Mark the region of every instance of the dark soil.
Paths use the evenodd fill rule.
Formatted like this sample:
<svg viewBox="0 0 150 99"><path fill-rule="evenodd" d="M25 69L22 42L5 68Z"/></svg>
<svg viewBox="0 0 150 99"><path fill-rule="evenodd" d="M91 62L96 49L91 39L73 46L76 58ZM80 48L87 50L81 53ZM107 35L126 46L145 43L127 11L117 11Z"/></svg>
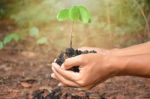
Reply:
<svg viewBox="0 0 150 99"><path fill-rule="evenodd" d="M96 51L92 50L93 51L89 51L87 50L83 51L76 49L70 48L66 48L65 52L61 52L57 59L56 58L56 63L61 66L64 62L65 60L65 59L69 58L83 54L96 53ZM79 72L79 70L78 66L76 66L68 70L71 70L75 72Z"/></svg>

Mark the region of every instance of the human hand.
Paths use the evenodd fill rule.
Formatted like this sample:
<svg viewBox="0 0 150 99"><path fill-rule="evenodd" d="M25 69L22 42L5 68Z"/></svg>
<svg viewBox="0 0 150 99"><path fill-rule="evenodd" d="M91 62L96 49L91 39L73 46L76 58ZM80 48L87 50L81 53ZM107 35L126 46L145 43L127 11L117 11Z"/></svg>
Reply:
<svg viewBox="0 0 150 99"><path fill-rule="evenodd" d="M119 72L118 70L113 64L115 60L115 57L110 55L111 54L105 54L105 55L98 53L94 53L96 54L87 54L81 55L74 57L66 59L64 63L61 67L55 63L52 64L52 69L54 73L53 72L52 77L60 81L61 83L61 85L67 86L80 87L82 88L89 89L95 86L101 82L102 82L111 77L115 75ZM68 71L67 69L74 67L75 66L79 66L79 72Z"/></svg>

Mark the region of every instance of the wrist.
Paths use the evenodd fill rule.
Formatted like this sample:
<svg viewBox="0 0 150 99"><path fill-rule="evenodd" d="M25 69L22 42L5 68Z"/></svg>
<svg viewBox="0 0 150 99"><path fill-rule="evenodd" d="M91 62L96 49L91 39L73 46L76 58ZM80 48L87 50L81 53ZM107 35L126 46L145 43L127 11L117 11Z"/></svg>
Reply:
<svg viewBox="0 0 150 99"><path fill-rule="evenodd" d="M115 48L113 49L111 49L110 52L111 54L117 56L122 56L126 54L121 50L123 49Z"/></svg>
<svg viewBox="0 0 150 99"><path fill-rule="evenodd" d="M125 60L124 56L120 56L112 55L112 57L110 57L109 61L111 65L111 68L114 68L112 69L113 71L113 76L118 76L125 75L124 71L125 73L125 69L127 65L128 61L126 60Z"/></svg>

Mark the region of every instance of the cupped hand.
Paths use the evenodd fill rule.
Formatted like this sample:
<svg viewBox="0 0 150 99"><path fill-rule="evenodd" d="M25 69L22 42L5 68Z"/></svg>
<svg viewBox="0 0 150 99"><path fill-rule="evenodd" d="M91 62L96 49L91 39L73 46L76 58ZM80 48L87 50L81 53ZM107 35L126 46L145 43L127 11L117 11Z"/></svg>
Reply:
<svg viewBox="0 0 150 99"><path fill-rule="evenodd" d="M111 77L117 74L118 73L118 69L113 65L113 63L116 57L112 56L114 55L111 56L111 54L105 54L95 53L93 54L92 53L88 54L80 55L78 56L66 59L64 63L61 67L55 63L52 63L52 69L54 73L53 72L52 77L60 81L61 83L60 85L76 87L80 87L85 89L89 89L95 86L101 82L102 82ZM79 70L81 71L77 72L67 70L75 66L79 66Z"/></svg>

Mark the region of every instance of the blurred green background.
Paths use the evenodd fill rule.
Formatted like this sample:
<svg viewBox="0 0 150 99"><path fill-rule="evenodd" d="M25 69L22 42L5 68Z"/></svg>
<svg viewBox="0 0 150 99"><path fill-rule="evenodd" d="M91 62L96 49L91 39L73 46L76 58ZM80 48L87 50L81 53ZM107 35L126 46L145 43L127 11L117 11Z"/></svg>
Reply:
<svg viewBox="0 0 150 99"><path fill-rule="evenodd" d="M82 5L86 6L89 11L91 12L92 16L92 23L85 25L81 23L75 23L73 27L73 47L77 48L83 46L102 47L107 48L120 47L124 47L139 43L145 42L150 40L150 25L149 27L150 21L150 0L0 0L0 38L1 40L0 44L1 48L4 48L14 41L18 44L24 46L24 49L31 50L35 49L35 48L40 46L44 46L45 50L55 50L57 51L62 50L67 47L69 47L69 34L71 22L59 22L56 20L56 16L59 10L74 5Z"/></svg>

